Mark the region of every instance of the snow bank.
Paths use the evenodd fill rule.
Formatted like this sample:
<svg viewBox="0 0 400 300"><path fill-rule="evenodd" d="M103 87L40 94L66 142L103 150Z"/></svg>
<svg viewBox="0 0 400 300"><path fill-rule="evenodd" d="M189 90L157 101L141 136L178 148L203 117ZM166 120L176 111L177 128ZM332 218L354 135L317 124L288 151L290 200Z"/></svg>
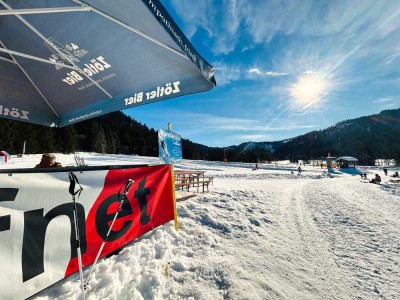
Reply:
<svg viewBox="0 0 400 300"><path fill-rule="evenodd" d="M94 273L89 280L86 299L310 299L397 299L400 294L400 184L391 183L381 170L372 167L365 169L370 179L375 172L382 176L382 185L371 184L354 174L338 171L330 176L318 167L305 166L301 175L297 175L296 166L288 163L283 164L259 165L260 169L252 172L253 164L194 161L185 160L174 168L205 170L207 175L214 176L214 183L207 194L177 191L177 203L180 229L176 233L172 222L149 233L128 245L119 253L99 262ZM39 293L32 299L74 299L80 297L79 278L76 274ZM88 165L159 163L158 158L80 153ZM40 155L30 155L23 158L13 157L12 163L0 168L33 167L40 159ZM66 165L74 165L73 155L58 154L56 159ZM83 276L89 275L86 269Z"/></svg>

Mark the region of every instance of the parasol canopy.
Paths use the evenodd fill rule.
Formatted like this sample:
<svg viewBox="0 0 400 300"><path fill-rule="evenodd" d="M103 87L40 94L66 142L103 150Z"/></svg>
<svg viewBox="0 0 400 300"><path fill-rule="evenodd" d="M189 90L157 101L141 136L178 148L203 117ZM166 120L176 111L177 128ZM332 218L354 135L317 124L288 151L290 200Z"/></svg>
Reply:
<svg viewBox="0 0 400 300"><path fill-rule="evenodd" d="M214 71L211 65L205 61L188 40L162 5L158 0L90 0L86 1L70 0L0 0L0 117L49 126L61 127L112 112L184 95L210 90L215 86Z"/></svg>

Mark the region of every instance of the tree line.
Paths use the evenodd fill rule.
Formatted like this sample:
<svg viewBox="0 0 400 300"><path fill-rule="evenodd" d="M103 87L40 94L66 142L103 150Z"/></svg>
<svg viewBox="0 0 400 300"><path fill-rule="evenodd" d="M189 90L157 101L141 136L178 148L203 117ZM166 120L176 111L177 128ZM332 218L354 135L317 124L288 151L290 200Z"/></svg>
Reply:
<svg viewBox="0 0 400 300"><path fill-rule="evenodd" d="M400 130L400 109L382 111L381 113L340 122L335 125L323 130L313 131L281 143L274 155L279 159L289 159L293 160L300 159L305 160L326 157L329 152L331 156L351 156L355 157L359 160L359 164L368 165L374 165L375 159L395 159L398 164L400 164L400 146L399 142Z"/></svg>
<svg viewBox="0 0 400 300"><path fill-rule="evenodd" d="M84 151L114 154L114 153L158 157L158 133L153 128L149 128L121 112L115 112L61 128L53 128L5 119L0 119L0 149L5 150L12 154L22 154L24 142L26 145L25 154L33 154L50 152L67 153L73 153L79 151ZM184 159L202 160L223 161L225 153L223 148L214 147L210 147L193 142L187 139L182 139L182 154ZM237 157L237 161L254 160L254 155L245 155L239 152L230 151L230 155Z"/></svg>
<svg viewBox="0 0 400 300"><path fill-rule="evenodd" d="M359 159L359 163L369 165L373 164L376 159L396 159L400 164L400 145L397 140L400 135L400 109L383 111L379 114L341 122L324 130L313 131L289 140L273 142L249 142L237 146L221 147L210 147L193 142L187 139L182 139L182 152L184 159L217 161L260 162L288 159L292 161L324 158L328 152L333 156L353 156ZM12 154L22 154L23 145L26 141L26 154L43 153L48 152L71 153L78 151L84 151L113 154L115 153L158 157L158 138L157 131L142 124L121 112L115 112L109 114L61 128L52 128L4 119L0 119L0 150L5 150Z"/></svg>

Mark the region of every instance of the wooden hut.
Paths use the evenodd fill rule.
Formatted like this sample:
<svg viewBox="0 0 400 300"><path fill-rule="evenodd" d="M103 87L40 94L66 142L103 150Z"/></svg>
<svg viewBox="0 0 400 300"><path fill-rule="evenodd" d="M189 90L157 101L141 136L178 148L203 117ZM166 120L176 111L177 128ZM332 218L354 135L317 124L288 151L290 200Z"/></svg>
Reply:
<svg viewBox="0 0 400 300"><path fill-rule="evenodd" d="M358 161L358 159L353 157L347 156L343 156L336 159L336 160L339 165L340 168L355 168L356 164Z"/></svg>

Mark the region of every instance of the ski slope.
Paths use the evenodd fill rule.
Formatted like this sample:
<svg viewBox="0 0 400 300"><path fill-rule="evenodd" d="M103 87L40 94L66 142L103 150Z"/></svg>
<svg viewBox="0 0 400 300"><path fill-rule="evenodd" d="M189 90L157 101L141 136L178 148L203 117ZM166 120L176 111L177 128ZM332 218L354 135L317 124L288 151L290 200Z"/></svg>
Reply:
<svg viewBox="0 0 400 300"><path fill-rule="evenodd" d="M259 164L260 170L251 171L255 165L183 160L175 169L205 170L207 175L216 177L208 193L176 191L179 222L179 231L175 231L171 222L145 235L129 244L118 254L99 261L93 274L89 280L86 299L306 299L400 299L400 183L391 183L381 170L372 167L365 169L370 179L376 172L382 176L382 185L377 185L362 181L358 175L336 172L331 179L320 167L304 166L302 174L297 174L296 165L286 163L266 165ZM31 299L77 299L81 297L79 275L75 274L36 295ZM160 163L157 158L117 155L103 155L91 153L80 153L88 165ZM31 167L40 161L40 155L29 155L22 159L13 157L10 163L0 168ZM66 165L75 165L73 155L57 154L57 160ZM85 269L84 276L88 275L90 269Z"/></svg>

